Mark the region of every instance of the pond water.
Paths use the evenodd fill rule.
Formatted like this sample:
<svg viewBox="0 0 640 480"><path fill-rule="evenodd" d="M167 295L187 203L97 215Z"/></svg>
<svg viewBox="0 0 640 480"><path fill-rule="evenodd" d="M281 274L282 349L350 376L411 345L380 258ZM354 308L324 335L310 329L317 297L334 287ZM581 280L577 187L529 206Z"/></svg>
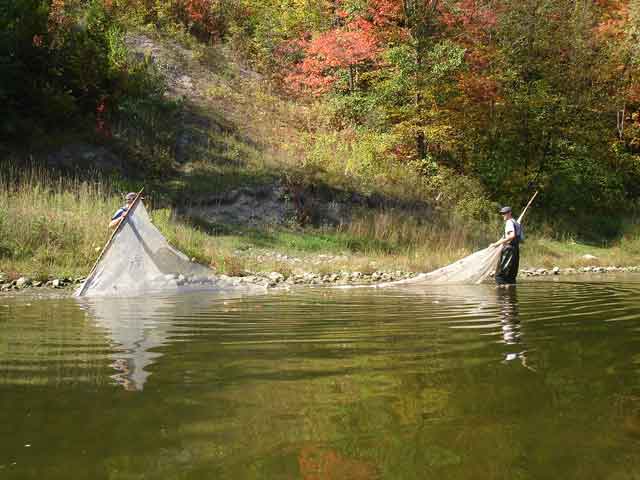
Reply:
<svg viewBox="0 0 640 480"><path fill-rule="evenodd" d="M599 280L523 282L514 289L497 289L492 286L434 287L427 291L362 289L344 290L317 289L240 298L198 294L80 302L69 298L0 297L0 479L165 479L548 479L638 479L640 474L640 282L638 277L618 277Z"/></svg>

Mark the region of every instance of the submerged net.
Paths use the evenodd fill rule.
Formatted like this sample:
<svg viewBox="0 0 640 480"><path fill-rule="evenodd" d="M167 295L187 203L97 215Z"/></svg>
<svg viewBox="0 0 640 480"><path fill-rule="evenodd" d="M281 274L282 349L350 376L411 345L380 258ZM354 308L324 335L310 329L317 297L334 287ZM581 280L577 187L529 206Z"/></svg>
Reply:
<svg viewBox="0 0 640 480"><path fill-rule="evenodd" d="M75 296L127 296L155 290L175 290L198 287L204 288L223 287L223 281L215 275L211 269L191 261L186 255L170 246L166 239L153 224L142 202L138 201L131 208L129 214L125 217L89 276L78 290Z"/></svg>

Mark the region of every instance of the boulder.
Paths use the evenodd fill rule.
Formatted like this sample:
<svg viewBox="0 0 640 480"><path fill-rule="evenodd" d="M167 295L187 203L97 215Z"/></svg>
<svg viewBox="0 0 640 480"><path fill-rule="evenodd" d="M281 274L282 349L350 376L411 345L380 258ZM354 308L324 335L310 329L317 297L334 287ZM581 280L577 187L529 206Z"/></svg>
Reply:
<svg viewBox="0 0 640 480"><path fill-rule="evenodd" d="M19 288L23 288L28 286L31 285L31 279L30 279L27 277L21 277L17 279L15 285Z"/></svg>

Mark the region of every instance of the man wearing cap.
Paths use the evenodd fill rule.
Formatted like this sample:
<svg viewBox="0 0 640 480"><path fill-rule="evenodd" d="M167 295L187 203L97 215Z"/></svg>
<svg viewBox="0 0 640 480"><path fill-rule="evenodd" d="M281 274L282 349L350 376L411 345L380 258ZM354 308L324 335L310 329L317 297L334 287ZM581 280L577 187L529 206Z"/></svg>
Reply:
<svg viewBox="0 0 640 480"><path fill-rule="evenodd" d="M498 285L504 285L515 284L519 266L519 244L522 237L521 228L517 221L513 217L511 207L506 206L501 208L499 212L505 221L505 232L503 238L492 244L490 246L495 248L502 245L502 252L496 269L495 280Z"/></svg>
<svg viewBox="0 0 640 480"><path fill-rule="evenodd" d="M109 224L109 228L115 228L120 222L123 216L128 210L136 198L138 194L131 192L126 195L125 200L126 198L126 204L117 210L113 216Z"/></svg>

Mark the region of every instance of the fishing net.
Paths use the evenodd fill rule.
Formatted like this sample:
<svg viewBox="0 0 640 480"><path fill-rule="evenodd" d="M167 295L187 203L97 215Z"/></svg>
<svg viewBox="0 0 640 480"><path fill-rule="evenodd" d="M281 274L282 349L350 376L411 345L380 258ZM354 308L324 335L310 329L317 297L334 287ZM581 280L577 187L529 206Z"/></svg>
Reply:
<svg viewBox="0 0 640 480"><path fill-rule="evenodd" d="M428 273L421 274L413 278L394 282L390 282L379 285L380 287L403 285L413 285L417 286L437 284L479 284L484 280L495 270L502 251L502 246L497 247L489 247L476 252L449 265ZM537 190L529 201L516 221L517 226L521 226L526 212L531 205L538 194ZM523 235L521 229L519 235Z"/></svg>
<svg viewBox="0 0 640 480"><path fill-rule="evenodd" d="M179 290L189 288L206 288L231 286L228 281L215 276L211 269L191 261L186 255L170 246L166 239L152 223L147 211L142 202L138 201L133 206L106 247L93 270L76 293L76 296L129 296L156 290Z"/></svg>
<svg viewBox="0 0 640 480"><path fill-rule="evenodd" d="M443 284L479 284L489 276L495 269L502 250L501 247L489 247L476 252L453 263L432 272L420 274L414 278L393 282L386 283L380 286L392 286L404 284L416 285Z"/></svg>

